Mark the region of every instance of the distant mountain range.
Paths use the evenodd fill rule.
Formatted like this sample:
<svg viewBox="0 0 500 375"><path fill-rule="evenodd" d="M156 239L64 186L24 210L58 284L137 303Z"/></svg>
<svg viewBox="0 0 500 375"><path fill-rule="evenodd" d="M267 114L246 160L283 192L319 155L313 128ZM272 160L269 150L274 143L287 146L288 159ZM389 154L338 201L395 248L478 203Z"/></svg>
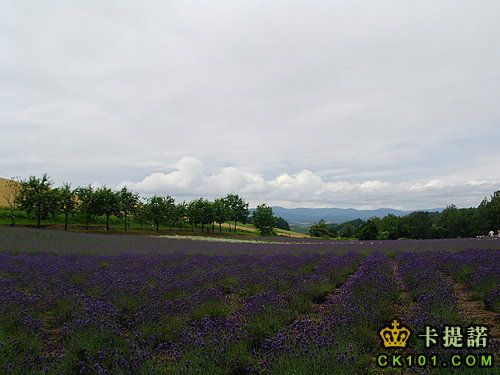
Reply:
<svg viewBox="0 0 500 375"><path fill-rule="evenodd" d="M299 208L289 209L277 206L272 207L275 216L285 218L290 224L308 224L316 222L322 219L330 223L340 223L352 220L358 219L366 220L372 217L377 217L381 218L389 214L392 214L398 216L403 216L415 211L421 211L438 212L442 211L442 208L437 208L407 211L388 208L382 208L370 210L360 210L352 208L345 209L337 208Z"/></svg>

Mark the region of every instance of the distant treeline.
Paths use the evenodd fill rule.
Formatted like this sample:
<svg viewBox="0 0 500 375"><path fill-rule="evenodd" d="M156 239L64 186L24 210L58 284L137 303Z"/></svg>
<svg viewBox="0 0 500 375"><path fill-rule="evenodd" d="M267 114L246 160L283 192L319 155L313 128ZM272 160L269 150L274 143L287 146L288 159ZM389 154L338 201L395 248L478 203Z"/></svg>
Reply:
<svg viewBox="0 0 500 375"><path fill-rule="evenodd" d="M68 218L74 218L87 229L98 218L105 218L106 230L110 230L110 221L115 218L121 219L124 230L130 229L130 219L140 224L140 228L149 228L153 227L158 231L161 226L171 228L180 228L200 226L202 231L215 231L216 223L221 233L223 223L234 223L235 232L237 222L246 223L249 219L249 204L242 198L236 194L232 194L210 201L204 198L200 198L189 202L177 202L170 195L164 196L155 195L148 198L142 198L137 194L125 187L119 190L114 190L105 186L95 188L90 185L82 187L72 188L68 182L59 187L53 187L53 183L45 173L40 179L32 175L28 180L10 181L7 188L8 192L6 199L10 208L11 218L11 225L15 224L17 210L23 211L34 218L38 229L42 221L62 215L64 219L64 229L68 230ZM258 230L263 234L273 234L272 228L277 225L289 227L284 219L273 217L271 208L264 204L258 206L251 218Z"/></svg>
<svg viewBox="0 0 500 375"><path fill-rule="evenodd" d="M441 212L416 211L401 217L390 214L382 218L373 218L366 221L359 219L340 224L328 224L323 221L313 225L310 229L310 234L319 237L339 237L356 238L364 240L409 238L414 239L430 239L485 236L492 231L498 236L500 229L500 191L496 191L489 199L484 198L478 207L468 208L458 208L454 205L450 205Z"/></svg>

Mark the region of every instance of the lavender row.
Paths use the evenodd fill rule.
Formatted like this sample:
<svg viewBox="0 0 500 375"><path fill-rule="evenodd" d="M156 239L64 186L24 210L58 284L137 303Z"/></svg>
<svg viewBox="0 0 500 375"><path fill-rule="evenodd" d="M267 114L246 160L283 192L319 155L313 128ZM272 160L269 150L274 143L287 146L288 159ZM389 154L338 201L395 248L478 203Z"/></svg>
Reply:
<svg viewBox="0 0 500 375"><path fill-rule="evenodd" d="M418 330L422 330L425 325L433 325L441 328L446 324L452 324L461 323L458 307L457 300L454 294L452 281L444 276L440 269L440 263L437 259L447 255L441 254L435 254L432 256L425 256L421 254L413 253L401 253L396 255L395 259L398 265L400 273L410 298L410 305L405 318L410 326Z"/></svg>
<svg viewBox="0 0 500 375"><path fill-rule="evenodd" d="M468 249L455 254L450 254L442 259L442 268L453 276L456 281L465 285L471 293L471 298L483 301L487 309L500 314L500 251L489 251L474 249Z"/></svg>
<svg viewBox="0 0 500 375"><path fill-rule="evenodd" d="M353 276L343 285L337 293L327 300L319 323L306 319L299 320L286 332L281 332L267 342L263 349L266 371L273 373L308 373L312 374L366 372L371 365L371 357L374 349L380 345L375 333L393 312L393 305L397 298L397 287L392 276L390 259L383 254L375 253L368 256Z"/></svg>

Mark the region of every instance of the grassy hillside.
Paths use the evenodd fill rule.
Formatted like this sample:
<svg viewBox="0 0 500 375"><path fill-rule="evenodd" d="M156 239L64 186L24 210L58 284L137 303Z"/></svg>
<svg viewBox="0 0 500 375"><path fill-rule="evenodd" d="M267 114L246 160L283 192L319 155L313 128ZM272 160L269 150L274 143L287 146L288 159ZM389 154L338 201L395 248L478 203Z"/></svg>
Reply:
<svg viewBox="0 0 500 375"><path fill-rule="evenodd" d="M8 207L7 198L9 195L8 181L12 181L11 180L3 178L0 177L0 207Z"/></svg>
<svg viewBox="0 0 500 375"><path fill-rule="evenodd" d="M275 228L276 233L281 236L287 236L297 238L307 238L310 236L309 235L302 233L301 233ZM257 231L255 227L251 224L247 224L237 223L237 229L242 231L246 231L250 232L257 233ZM229 227L229 223L225 223L221 225L224 227Z"/></svg>

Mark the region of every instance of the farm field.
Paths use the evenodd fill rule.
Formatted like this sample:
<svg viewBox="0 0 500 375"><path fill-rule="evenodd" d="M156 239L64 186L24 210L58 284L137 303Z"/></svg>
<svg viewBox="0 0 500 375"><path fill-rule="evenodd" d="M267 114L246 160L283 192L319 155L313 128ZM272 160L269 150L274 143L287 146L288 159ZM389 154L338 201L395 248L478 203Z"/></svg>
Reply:
<svg viewBox="0 0 500 375"><path fill-rule="evenodd" d="M375 365L375 357L382 349L378 331L396 318L415 332L423 332L426 324L441 330L446 325L488 325L489 346L468 351L476 353L494 353L494 366L489 368L412 367L409 373L499 373L498 362L500 327L500 239L367 241L326 241L296 238L271 238L258 241L209 241L170 237L90 234L20 228L0 227L0 373L11 374L373 374L403 373L399 370L381 369ZM434 353L446 362L451 354L465 351L438 346L424 347L422 338L412 335L403 353Z"/></svg>

